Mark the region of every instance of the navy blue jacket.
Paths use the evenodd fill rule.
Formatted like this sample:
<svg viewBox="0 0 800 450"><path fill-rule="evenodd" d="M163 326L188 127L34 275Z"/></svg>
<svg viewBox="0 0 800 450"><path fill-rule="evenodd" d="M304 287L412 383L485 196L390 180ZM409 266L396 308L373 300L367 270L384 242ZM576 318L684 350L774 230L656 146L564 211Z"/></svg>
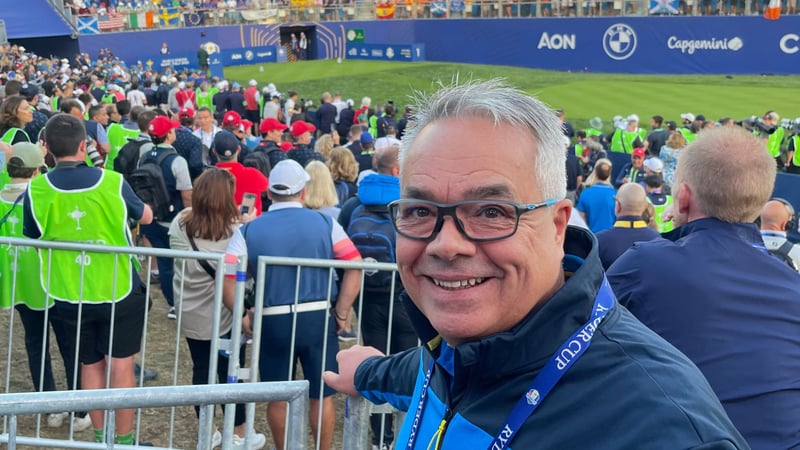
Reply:
<svg viewBox="0 0 800 450"><path fill-rule="evenodd" d="M641 216L621 216L616 218L613 228L598 232L596 236L598 243L599 256L603 267L606 271L613 263L617 259L636 242L644 242L660 238L660 234L655 230L647 226Z"/></svg>
<svg viewBox="0 0 800 450"><path fill-rule="evenodd" d="M603 277L594 238L588 231L569 227L564 252L586 260L578 267L565 267L574 271L563 287L510 330L452 347L443 342L419 310L406 298L409 314L425 347L386 357L373 357L362 363L356 373L355 386L367 399L377 402L388 401L400 409L409 411L397 440L397 448L405 447L418 403L425 371L431 358L436 358L415 449L427 449L444 417L448 417L439 448L447 450L486 449L516 403L545 364L568 337L587 321ZM616 305L599 326L590 347L573 365L525 423L509 447L516 449L745 449L747 445L728 419L718 400L698 369L682 354L639 322L623 307Z"/></svg>
<svg viewBox="0 0 800 450"><path fill-rule="evenodd" d="M754 449L764 450L796 448L800 445L800 275L779 259L766 253L758 228L752 224L731 224L710 218L693 221L664 235L667 239L637 244L616 261L607 274L620 302L630 309L642 322L675 346L695 362L709 381L733 422Z"/></svg>

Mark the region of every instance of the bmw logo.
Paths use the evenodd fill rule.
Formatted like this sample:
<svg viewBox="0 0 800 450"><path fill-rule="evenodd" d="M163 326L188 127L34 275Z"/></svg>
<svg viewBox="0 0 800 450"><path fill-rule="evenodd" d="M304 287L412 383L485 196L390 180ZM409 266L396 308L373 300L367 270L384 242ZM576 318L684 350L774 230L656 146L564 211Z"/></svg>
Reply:
<svg viewBox="0 0 800 450"><path fill-rule="evenodd" d="M611 26L605 31L603 38L603 48L606 54L611 58L619 61L624 60L632 56L636 49L637 45L637 37L635 31L628 25L619 23Z"/></svg>

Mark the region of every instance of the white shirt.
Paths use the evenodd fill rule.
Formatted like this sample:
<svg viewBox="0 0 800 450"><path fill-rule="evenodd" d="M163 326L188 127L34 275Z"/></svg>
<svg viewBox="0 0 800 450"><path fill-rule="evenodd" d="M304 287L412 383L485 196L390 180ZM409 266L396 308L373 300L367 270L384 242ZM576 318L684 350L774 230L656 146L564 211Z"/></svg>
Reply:
<svg viewBox="0 0 800 450"><path fill-rule="evenodd" d="M374 146L376 150L390 147L394 145L400 145L401 141L395 137L391 136L383 136L385 137L377 138L375 142L375 146Z"/></svg>
<svg viewBox="0 0 800 450"><path fill-rule="evenodd" d="M762 239L767 250L777 250L787 241L786 232L781 231L761 230ZM800 247L795 243L789 251L789 257L794 261L795 267L800 268Z"/></svg>
<svg viewBox="0 0 800 450"><path fill-rule="evenodd" d="M144 106L146 99L145 95L141 90L136 89L128 92L126 96L127 100L131 103L131 106Z"/></svg>

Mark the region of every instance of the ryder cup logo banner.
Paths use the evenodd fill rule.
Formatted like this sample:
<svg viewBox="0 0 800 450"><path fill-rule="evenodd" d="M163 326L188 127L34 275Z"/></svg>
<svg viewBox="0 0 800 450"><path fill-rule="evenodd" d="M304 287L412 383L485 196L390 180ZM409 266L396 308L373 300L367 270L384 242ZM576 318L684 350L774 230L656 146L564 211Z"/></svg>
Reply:
<svg viewBox="0 0 800 450"><path fill-rule="evenodd" d="M619 61L627 59L635 53L637 45L637 36L633 28L625 24L620 23L610 26L604 33L602 42L605 53L612 59Z"/></svg>

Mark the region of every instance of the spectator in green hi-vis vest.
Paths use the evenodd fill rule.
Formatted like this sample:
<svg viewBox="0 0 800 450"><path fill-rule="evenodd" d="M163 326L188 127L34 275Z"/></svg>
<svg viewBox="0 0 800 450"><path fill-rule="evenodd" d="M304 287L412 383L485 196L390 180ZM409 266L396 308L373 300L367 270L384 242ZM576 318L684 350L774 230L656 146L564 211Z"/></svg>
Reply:
<svg viewBox="0 0 800 450"><path fill-rule="evenodd" d="M70 336L80 336L81 389L134 388L134 364L132 356L140 350L147 301L144 289L136 271L135 256L128 254L64 251L43 252L39 253L41 261L40 281L48 286L48 293L55 301L55 313L64 320ZM82 120L67 114L57 114L47 122L45 140L48 151L55 157L55 169L30 181L23 208L23 233L29 238L47 241L76 242L125 247L132 246L128 218L146 224L152 221L152 210L136 196L120 174L86 165L86 133ZM133 444L134 409L116 410L116 442L125 445ZM104 410L90 411L96 442L106 442ZM105 385L108 370L110 383Z"/></svg>

